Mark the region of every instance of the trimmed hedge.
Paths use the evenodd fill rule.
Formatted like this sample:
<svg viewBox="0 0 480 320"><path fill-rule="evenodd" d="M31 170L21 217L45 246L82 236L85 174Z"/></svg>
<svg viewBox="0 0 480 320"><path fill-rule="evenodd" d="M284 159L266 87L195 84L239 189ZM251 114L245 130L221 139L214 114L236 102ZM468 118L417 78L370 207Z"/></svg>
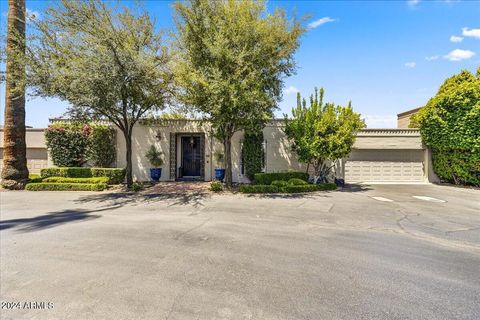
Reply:
<svg viewBox="0 0 480 320"><path fill-rule="evenodd" d="M239 191L243 193L278 193L280 190L278 186L272 185L252 185L244 184L246 185L242 185L239 187Z"/></svg>
<svg viewBox="0 0 480 320"><path fill-rule="evenodd" d="M334 190L338 187L333 183L328 183L313 185L315 184L303 184L299 185L289 184L285 181L275 181L270 185L240 185L239 191L243 193L300 193L330 190Z"/></svg>
<svg viewBox="0 0 480 320"><path fill-rule="evenodd" d="M282 187L281 191L287 193L299 193L310 192L319 191L330 190L334 190L337 188L335 184L331 183L326 183L324 184L320 184L314 185L316 184L295 185L289 185Z"/></svg>
<svg viewBox="0 0 480 320"><path fill-rule="evenodd" d="M287 181L293 179L300 179L306 181L308 181L309 176L308 173L302 172L276 172L274 173L259 173L255 174L255 183L259 185L270 185L273 181L278 180L282 180Z"/></svg>
<svg viewBox="0 0 480 320"><path fill-rule="evenodd" d="M105 177L109 178L109 184L120 184L124 182L125 177L126 173L126 169L124 168L91 168L91 172L93 177Z"/></svg>
<svg viewBox="0 0 480 320"><path fill-rule="evenodd" d="M108 185L100 183L95 184L83 183L28 183L25 189L31 191L103 191Z"/></svg>
<svg viewBox="0 0 480 320"><path fill-rule="evenodd" d="M99 168L77 167L53 167L41 169L41 178L56 177L79 178L106 177L109 179L108 182L110 184L119 184L123 182L125 176L126 170L123 168Z"/></svg>
<svg viewBox="0 0 480 320"><path fill-rule="evenodd" d="M43 182L50 183L71 183L96 184L101 183L106 184L109 182L109 178L107 177L84 178L78 178L58 177L49 177L43 179Z"/></svg>
<svg viewBox="0 0 480 320"><path fill-rule="evenodd" d="M288 184L291 185L306 185L309 183L301 179L295 178L292 179L288 180Z"/></svg>
<svg viewBox="0 0 480 320"><path fill-rule="evenodd" d="M278 187L282 187L288 185L288 182L284 180L275 180L273 181L272 181L271 185L278 186Z"/></svg>
<svg viewBox="0 0 480 320"><path fill-rule="evenodd" d="M42 182L42 179L40 175L38 174L29 174L29 182L34 183Z"/></svg>
<svg viewBox="0 0 480 320"><path fill-rule="evenodd" d="M91 168L85 167L52 167L46 168L41 169L41 178L54 177L58 177L81 178L92 178Z"/></svg>

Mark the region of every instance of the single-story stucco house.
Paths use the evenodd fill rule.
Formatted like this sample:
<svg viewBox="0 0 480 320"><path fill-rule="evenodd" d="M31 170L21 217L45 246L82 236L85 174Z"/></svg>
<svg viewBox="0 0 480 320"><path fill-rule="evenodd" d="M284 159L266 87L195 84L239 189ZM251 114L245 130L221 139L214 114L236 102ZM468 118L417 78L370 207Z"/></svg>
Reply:
<svg viewBox="0 0 480 320"><path fill-rule="evenodd" d="M214 152L222 152L223 148L222 144L214 138L208 123L195 120L183 120L140 121L133 129L133 176L138 181L149 181L149 164L145 154L150 145L154 145L163 152L165 162L163 166L161 181L192 180L210 181L214 179L214 169L219 166L214 159ZM422 183L438 181L432 170L430 152L422 143L418 129L399 128L395 129L364 129L359 132L350 157L340 160L335 170L336 178L344 178L347 183ZM291 151L290 144L283 131L284 124L283 120L271 120L264 129L265 172L277 172L295 170L306 171L306 165L298 162L295 153ZM52 166L51 161L46 159L46 148L43 136L43 129L27 129L28 162L30 171L35 174L43 167ZM233 182L249 182L244 173L241 152L242 148L243 132L237 132L232 139ZM116 167L125 167L125 142L122 134L118 132L116 146L117 158ZM61 121L52 118L51 122Z"/></svg>

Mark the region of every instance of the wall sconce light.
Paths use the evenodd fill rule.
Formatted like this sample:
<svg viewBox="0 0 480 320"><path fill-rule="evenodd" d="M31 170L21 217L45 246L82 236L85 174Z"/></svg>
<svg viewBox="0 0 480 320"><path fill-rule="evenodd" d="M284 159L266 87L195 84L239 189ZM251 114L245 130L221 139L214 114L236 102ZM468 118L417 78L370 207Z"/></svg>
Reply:
<svg viewBox="0 0 480 320"><path fill-rule="evenodd" d="M161 141L162 136L160 131L156 131L156 133L155 137L157 141Z"/></svg>

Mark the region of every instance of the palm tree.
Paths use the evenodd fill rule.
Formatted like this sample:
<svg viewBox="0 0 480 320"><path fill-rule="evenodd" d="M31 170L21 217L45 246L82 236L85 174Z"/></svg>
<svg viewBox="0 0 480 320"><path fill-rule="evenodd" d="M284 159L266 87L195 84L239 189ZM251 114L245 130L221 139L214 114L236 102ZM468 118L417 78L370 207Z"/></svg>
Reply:
<svg viewBox="0 0 480 320"><path fill-rule="evenodd" d="M7 54L6 73L6 87L4 127L3 168L1 173L2 181L1 183L4 188L13 189L23 189L28 179L28 171L26 163L25 120L25 65L23 61L25 50L25 0L8 0L8 27L6 49Z"/></svg>

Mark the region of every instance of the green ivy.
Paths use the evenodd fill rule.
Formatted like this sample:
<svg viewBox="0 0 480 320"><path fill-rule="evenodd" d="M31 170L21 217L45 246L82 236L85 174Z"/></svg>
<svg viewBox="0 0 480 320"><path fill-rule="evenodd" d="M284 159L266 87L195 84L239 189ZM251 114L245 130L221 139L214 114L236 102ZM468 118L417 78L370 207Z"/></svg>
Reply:
<svg viewBox="0 0 480 320"><path fill-rule="evenodd" d="M466 70L446 80L437 93L412 119L411 126L419 126L422 137L423 143L433 150L432 158L435 173L444 181L460 184L480 185L480 74L476 76Z"/></svg>
<svg viewBox="0 0 480 320"><path fill-rule="evenodd" d="M253 181L256 173L261 173L263 168L265 159L264 160L263 139L264 141L262 129L258 129L257 131L245 132L243 145L242 152L243 159L242 160L244 167L244 171L249 180Z"/></svg>
<svg viewBox="0 0 480 320"><path fill-rule="evenodd" d="M92 130L89 136L88 140L87 157L89 161L91 161L93 166L105 168L110 167L113 165L116 159L116 130L109 126L96 124L92 126Z"/></svg>
<svg viewBox="0 0 480 320"><path fill-rule="evenodd" d="M56 123L51 125L46 129L45 134L46 143L51 159L56 166L69 167L79 167L86 163L86 152L88 144L88 138L91 132L91 127L85 124L73 123Z"/></svg>

